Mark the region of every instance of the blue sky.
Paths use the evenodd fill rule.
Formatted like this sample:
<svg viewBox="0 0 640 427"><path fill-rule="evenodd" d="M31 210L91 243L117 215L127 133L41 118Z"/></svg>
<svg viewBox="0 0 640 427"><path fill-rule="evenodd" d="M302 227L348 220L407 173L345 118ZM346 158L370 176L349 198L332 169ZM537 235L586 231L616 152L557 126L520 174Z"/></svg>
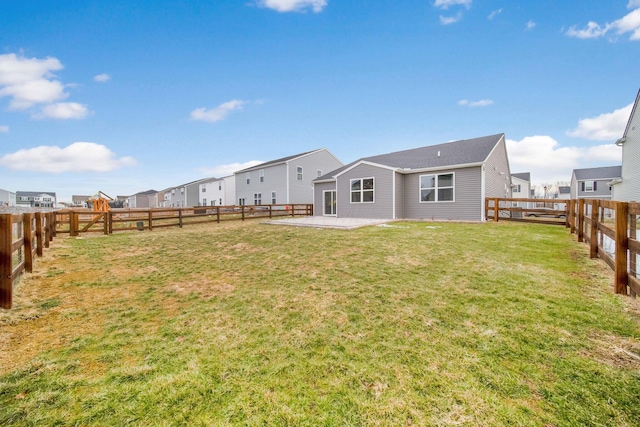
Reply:
<svg viewBox="0 0 640 427"><path fill-rule="evenodd" d="M506 133L512 173L531 171L534 185L569 180L573 168L615 165L621 162L621 151L613 143L622 133L640 85L640 0L523 1L439 0L368 1L314 0L169 1L161 0L64 1L0 0L0 188L12 191L57 191L60 200L69 200L72 194L95 194L99 189L113 196L169 187L209 176L224 176L255 161L264 161L325 147L346 163L360 157L498 133Z"/></svg>

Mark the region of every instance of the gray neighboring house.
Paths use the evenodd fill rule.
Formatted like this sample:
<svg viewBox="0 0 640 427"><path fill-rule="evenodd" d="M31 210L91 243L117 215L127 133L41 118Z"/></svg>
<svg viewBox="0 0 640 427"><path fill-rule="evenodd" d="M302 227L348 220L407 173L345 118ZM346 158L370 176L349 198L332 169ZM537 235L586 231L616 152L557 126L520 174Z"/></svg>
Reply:
<svg viewBox="0 0 640 427"><path fill-rule="evenodd" d="M55 192L44 192L22 191L16 191L16 206L35 207L42 207L51 208L55 207L57 203L56 194Z"/></svg>
<svg viewBox="0 0 640 427"><path fill-rule="evenodd" d="M160 206L164 207L193 207L200 206L200 184L214 181L218 178L205 178L203 179L197 180L163 190L163 195Z"/></svg>
<svg viewBox="0 0 640 427"><path fill-rule="evenodd" d="M569 186L560 186L558 187L558 191L556 194L556 198L562 200L567 200L571 199L571 187Z"/></svg>
<svg viewBox="0 0 640 427"><path fill-rule="evenodd" d="M159 193L155 190L148 190L146 191L140 192L128 197L124 202L123 207L126 208L157 208L158 204L157 195Z"/></svg>
<svg viewBox="0 0 640 427"><path fill-rule="evenodd" d="M494 135L430 146L363 158L322 176L314 181L314 214L347 218L399 219L419 219L485 221L484 206L485 198L511 197L511 176L506 149L504 133Z"/></svg>
<svg viewBox="0 0 640 427"><path fill-rule="evenodd" d="M313 203L313 180L328 172L343 166L343 163L325 148L315 150L274 160L235 172L235 182L236 202L240 205L255 205L266 204Z"/></svg>
<svg viewBox="0 0 640 427"><path fill-rule="evenodd" d="M6 190L0 189L0 206L16 207L16 193Z"/></svg>
<svg viewBox="0 0 640 427"><path fill-rule="evenodd" d="M523 199L530 198L531 188L531 181L530 172L524 173L514 173L511 175L512 181L512 198L521 198ZM527 208L532 207L529 202L513 202L512 205L514 207L522 207Z"/></svg>
<svg viewBox="0 0 640 427"><path fill-rule="evenodd" d="M571 199L591 198L606 199L611 199L612 192L611 187L612 181L621 179L621 166L609 166L607 167L602 167L579 169L574 169L572 175L570 187L571 187Z"/></svg>
<svg viewBox="0 0 640 427"><path fill-rule="evenodd" d="M619 180L614 180L613 185L613 199L620 201L631 201L640 202L640 96L640 92L639 90L634 105L622 138L617 140L616 145L622 146L622 159L621 176Z"/></svg>

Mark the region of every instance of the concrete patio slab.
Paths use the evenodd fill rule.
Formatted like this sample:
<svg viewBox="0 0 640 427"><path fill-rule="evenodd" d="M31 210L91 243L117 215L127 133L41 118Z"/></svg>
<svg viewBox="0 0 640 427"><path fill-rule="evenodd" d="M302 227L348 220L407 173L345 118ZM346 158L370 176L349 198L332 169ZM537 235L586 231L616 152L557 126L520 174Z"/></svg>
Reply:
<svg viewBox="0 0 640 427"><path fill-rule="evenodd" d="M324 228L347 229L353 229L368 226L383 224L394 221L392 220L356 218L342 218L319 216L311 216L307 217L286 218L278 219L273 219L265 221L264 224L297 226L304 227Z"/></svg>

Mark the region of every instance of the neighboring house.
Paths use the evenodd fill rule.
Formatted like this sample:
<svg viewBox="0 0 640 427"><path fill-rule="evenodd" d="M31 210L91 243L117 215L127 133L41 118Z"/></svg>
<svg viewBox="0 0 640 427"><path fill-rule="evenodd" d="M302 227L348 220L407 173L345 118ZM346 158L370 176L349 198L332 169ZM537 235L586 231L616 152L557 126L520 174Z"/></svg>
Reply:
<svg viewBox="0 0 640 427"><path fill-rule="evenodd" d="M531 181L530 172L524 173L515 173L511 175L512 183L512 197L525 199L530 198L531 188ZM532 206L527 202L513 202L512 205L514 207L523 207L527 208Z"/></svg>
<svg viewBox="0 0 640 427"><path fill-rule="evenodd" d="M4 206L15 207L16 205L16 193L6 190L0 189L0 206Z"/></svg>
<svg viewBox="0 0 640 427"><path fill-rule="evenodd" d="M164 190L164 194L161 202L164 207L192 207L200 205L200 184L215 180L218 178L206 178L194 181Z"/></svg>
<svg viewBox="0 0 640 427"><path fill-rule="evenodd" d="M267 162L235 172L235 180L236 202L240 205L257 205L266 204L313 203L313 180L330 171L337 169L343 165L334 155L325 148L315 150Z"/></svg>
<svg viewBox="0 0 640 427"><path fill-rule="evenodd" d="M55 207L57 203L56 196L56 192L43 192L21 191L16 191L16 206L37 207L42 207L51 208Z"/></svg>
<svg viewBox="0 0 640 427"><path fill-rule="evenodd" d="M613 184L613 199L621 201L633 201L640 202L640 106L640 92L639 90L622 138L616 141L616 145L622 146L622 163L620 180L614 180Z"/></svg>
<svg viewBox="0 0 640 427"><path fill-rule="evenodd" d="M580 169L574 169L572 175L570 187L571 187L571 199L591 198L606 199L611 199L611 182L621 178L621 166L611 166L607 167L603 167Z"/></svg>
<svg viewBox="0 0 640 427"><path fill-rule="evenodd" d="M235 176L231 175L229 176L205 182L199 184L199 191L200 195L199 206L218 206L233 205L235 202Z"/></svg>
<svg viewBox="0 0 640 427"><path fill-rule="evenodd" d="M347 218L420 219L484 221L485 198L498 198L511 197L511 176L506 149L504 133L363 158L322 176L314 181L314 214Z"/></svg>
<svg viewBox="0 0 640 427"><path fill-rule="evenodd" d="M571 187L569 186L558 186L558 191L556 195L556 198L562 200L567 200L571 199Z"/></svg>
<svg viewBox="0 0 640 427"><path fill-rule="evenodd" d="M148 190L146 191L137 193L133 195L128 197L125 201L123 206L126 208L154 208L158 207L157 192L156 190Z"/></svg>
<svg viewBox="0 0 640 427"><path fill-rule="evenodd" d="M72 195L72 207L80 207L84 208L88 207L87 201L91 196Z"/></svg>

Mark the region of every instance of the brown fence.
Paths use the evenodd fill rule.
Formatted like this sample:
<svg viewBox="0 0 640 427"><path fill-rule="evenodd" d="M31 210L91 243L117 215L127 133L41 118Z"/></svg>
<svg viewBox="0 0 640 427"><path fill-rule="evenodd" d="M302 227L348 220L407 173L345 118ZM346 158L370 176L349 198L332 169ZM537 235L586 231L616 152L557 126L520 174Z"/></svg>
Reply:
<svg viewBox="0 0 640 427"><path fill-rule="evenodd" d="M506 198L487 198L485 201L485 216L487 220L499 221L500 220L523 221L557 225L562 225L569 226L571 212L570 210L571 200L549 199L528 199Z"/></svg>
<svg viewBox="0 0 640 427"><path fill-rule="evenodd" d="M577 235L578 241L590 244L590 258L601 258L614 272L614 291L619 294L635 296L640 293L640 275L637 269L637 265L640 258L640 243L637 236L637 227L640 220L640 203L633 203L594 199L584 199L560 201L553 199L549 200L533 199L485 199L485 213L487 220L529 220L546 223L564 224ZM540 217L519 217L513 212L521 212L521 208L511 206L515 202L537 202L550 207L552 201L556 208L561 202L564 206L560 209L543 208L538 210ZM538 219L546 218L543 222ZM525 208L524 212L531 211Z"/></svg>
<svg viewBox="0 0 640 427"><path fill-rule="evenodd" d="M98 233L109 234L122 231L149 230L165 227L182 227L188 225L236 220L248 220L246 219L304 216L313 216L313 204L284 204L282 205L224 206L210 206L179 208L127 209L116 209L103 213L98 213L85 209L56 211L57 233L68 233L72 236L76 236L82 233Z"/></svg>
<svg viewBox="0 0 640 427"><path fill-rule="evenodd" d="M32 272L34 259L43 255L43 248L48 248L50 242L55 235L55 216L53 212L31 212L27 213L12 213L0 214L0 308L11 308L13 283L23 271Z"/></svg>

